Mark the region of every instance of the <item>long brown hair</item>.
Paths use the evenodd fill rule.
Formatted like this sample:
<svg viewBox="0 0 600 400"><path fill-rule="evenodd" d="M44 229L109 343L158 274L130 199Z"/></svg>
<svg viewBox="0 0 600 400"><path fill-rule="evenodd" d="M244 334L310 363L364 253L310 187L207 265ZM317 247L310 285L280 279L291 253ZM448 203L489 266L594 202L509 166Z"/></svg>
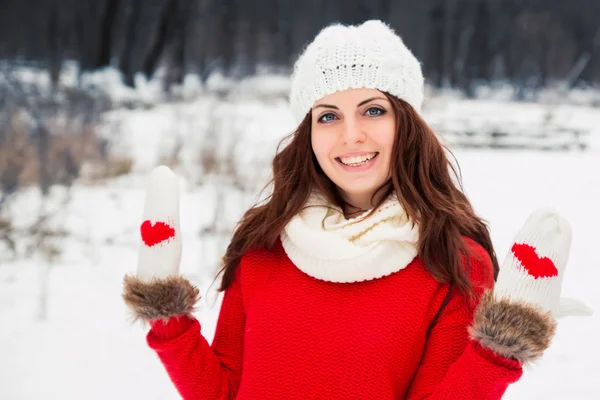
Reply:
<svg viewBox="0 0 600 400"><path fill-rule="evenodd" d="M385 92L396 114L396 134L390 165L390 180L378 190L376 210L393 191L411 219L419 225L419 255L432 275L441 282L453 281L464 294L475 295L463 263L469 247L462 236L470 238L482 246L490 255L494 268L494 280L498 275L499 266L485 221L478 217L463 192L460 176L446 155L447 148L443 146L428 125L409 104ZM218 275L224 273L219 291L223 291L229 287L242 256L248 250L258 248L271 249L288 222L302 209L313 190L318 190L331 202L344 210L350 205L345 203L335 185L321 169L312 150L311 141L311 113L309 112L296 131L282 141L272 163L273 177L267 186L272 188L272 193L261 203L248 210L238 224L223 259L224 264ZM287 146L281 148L284 142L291 139Z"/></svg>

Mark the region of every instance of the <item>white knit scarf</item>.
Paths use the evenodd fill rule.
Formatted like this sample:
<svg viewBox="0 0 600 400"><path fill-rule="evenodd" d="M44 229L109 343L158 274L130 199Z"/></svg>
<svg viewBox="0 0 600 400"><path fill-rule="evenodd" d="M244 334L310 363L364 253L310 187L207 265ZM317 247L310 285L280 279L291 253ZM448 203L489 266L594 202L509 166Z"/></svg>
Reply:
<svg viewBox="0 0 600 400"><path fill-rule="evenodd" d="M368 211L355 218L345 220L342 210L328 204L321 195L312 194L305 208L288 223L281 235L282 245L291 261L303 272L315 278L327 281L349 283L377 279L405 268L417 255L418 226L413 224L395 196L391 196L372 216L366 218Z"/></svg>

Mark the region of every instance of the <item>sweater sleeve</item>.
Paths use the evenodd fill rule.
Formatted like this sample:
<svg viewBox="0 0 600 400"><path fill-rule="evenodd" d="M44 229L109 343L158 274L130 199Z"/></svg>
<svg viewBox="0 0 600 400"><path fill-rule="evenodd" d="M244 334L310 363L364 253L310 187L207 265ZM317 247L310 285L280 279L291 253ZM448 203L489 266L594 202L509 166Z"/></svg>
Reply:
<svg viewBox="0 0 600 400"><path fill-rule="evenodd" d="M429 335L422 359L407 394L407 400L428 399L434 400L449 399L473 399L488 400L501 399L509 384L518 380L522 374L522 365L519 361L501 356L470 337L468 330L473 321L476 304L470 303L466 297L454 290L447 304ZM481 247L478 251L481 259L471 258L471 278L478 296L485 290L493 287L493 267L489 257Z"/></svg>
<svg viewBox="0 0 600 400"><path fill-rule="evenodd" d="M231 286L226 289L221 306L213 341L211 346L201 333L200 323L194 318L182 315L169 318L165 323L161 320L154 321L147 337L148 345L155 350L175 386L184 400L235 399L240 382L242 369L245 316L238 268Z"/></svg>

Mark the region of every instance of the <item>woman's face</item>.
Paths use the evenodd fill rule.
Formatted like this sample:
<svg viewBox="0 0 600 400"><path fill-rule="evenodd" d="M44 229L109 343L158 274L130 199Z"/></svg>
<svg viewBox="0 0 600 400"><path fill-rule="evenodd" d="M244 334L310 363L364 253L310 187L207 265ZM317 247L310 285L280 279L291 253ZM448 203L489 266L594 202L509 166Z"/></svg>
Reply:
<svg viewBox="0 0 600 400"><path fill-rule="evenodd" d="M311 141L313 150L320 166L327 176L336 184L345 200L355 206L366 210L371 208L371 198L375 191L389 179L389 171L392 149L395 136L395 115L390 103L383 93L374 89L351 89L326 96L316 102L312 109Z"/></svg>

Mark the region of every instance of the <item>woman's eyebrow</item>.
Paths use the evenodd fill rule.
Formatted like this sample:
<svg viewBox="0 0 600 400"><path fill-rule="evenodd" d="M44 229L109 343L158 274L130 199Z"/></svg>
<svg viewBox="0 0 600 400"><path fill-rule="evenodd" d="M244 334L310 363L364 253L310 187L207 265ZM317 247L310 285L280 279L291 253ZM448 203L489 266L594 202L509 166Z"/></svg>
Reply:
<svg viewBox="0 0 600 400"><path fill-rule="evenodd" d="M315 109L320 107L325 108L327 108L339 110L338 107L337 107L333 105L324 104L320 104L313 107L315 108Z"/></svg>
<svg viewBox="0 0 600 400"><path fill-rule="evenodd" d="M360 102L357 106L358 107L359 107L372 101L378 99L383 100L387 100L386 98L380 97L374 97L367 99ZM315 109L320 107L332 109L339 110L335 105L323 104L319 104L314 107Z"/></svg>
<svg viewBox="0 0 600 400"><path fill-rule="evenodd" d="M382 100L386 100L388 99L378 96L377 96L365 100L361 102L356 106L359 107L372 101L378 99Z"/></svg>

